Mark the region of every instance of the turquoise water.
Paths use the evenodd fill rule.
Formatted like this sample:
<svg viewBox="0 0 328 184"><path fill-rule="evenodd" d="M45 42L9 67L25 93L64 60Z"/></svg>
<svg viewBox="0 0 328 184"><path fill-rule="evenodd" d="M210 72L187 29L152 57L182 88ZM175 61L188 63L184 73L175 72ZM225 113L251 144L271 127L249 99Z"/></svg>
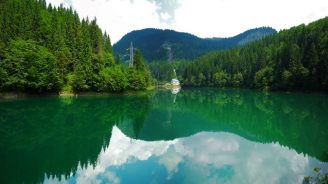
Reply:
<svg viewBox="0 0 328 184"><path fill-rule="evenodd" d="M328 172L328 96L317 94L285 93L269 93L247 90L189 89L183 89L177 94L173 94L169 91L158 91L143 95L127 95L83 97L68 97L64 98L54 97L30 98L0 101L0 183L302 183L304 176L312 175L315 167L321 168L321 172Z"/></svg>

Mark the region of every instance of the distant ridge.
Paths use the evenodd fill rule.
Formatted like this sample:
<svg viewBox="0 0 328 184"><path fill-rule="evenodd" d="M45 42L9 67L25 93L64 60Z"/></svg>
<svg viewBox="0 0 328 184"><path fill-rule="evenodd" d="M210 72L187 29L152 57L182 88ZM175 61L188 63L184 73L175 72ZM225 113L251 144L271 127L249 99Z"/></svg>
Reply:
<svg viewBox="0 0 328 184"><path fill-rule="evenodd" d="M133 31L125 35L123 38L113 45L113 49L115 54L120 57L120 60L128 60L123 56L127 54L125 49L129 47L131 40L135 47L139 48L148 62L151 62L155 60L165 60L167 57L166 51L163 46L164 44L168 44L172 47L173 55L174 59L193 59L207 52L216 50L220 50L230 48L236 46L241 46L262 38L268 35L277 33L277 31L270 27L261 27L259 28L251 29L244 32L233 37L225 38L200 38L196 36L189 33L179 32L172 30L165 30L150 28L139 30Z"/></svg>

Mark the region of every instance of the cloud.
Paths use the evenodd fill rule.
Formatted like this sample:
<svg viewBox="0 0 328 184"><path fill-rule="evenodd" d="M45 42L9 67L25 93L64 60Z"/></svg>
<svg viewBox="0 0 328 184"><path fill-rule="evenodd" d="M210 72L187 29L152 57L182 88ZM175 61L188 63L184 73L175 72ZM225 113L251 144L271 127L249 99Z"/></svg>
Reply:
<svg viewBox="0 0 328 184"><path fill-rule="evenodd" d="M306 0L265 0L250 0L246 1L242 0L205 0L201 1L197 0L180 0L181 6L175 12L175 23L173 26L175 30L191 33L201 37L226 37L233 36L252 28L264 26L270 26L278 30L285 29L304 23L306 24L310 22L327 16L328 4L326 0L314 0L310 1Z"/></svg>
<svg viewBox="0 0 328 184"><path fill-rule="evenodd" d="M146 0L148 1L155 4L156 6L156 12L158 15L159 21L163 23L170 24L174 22L175 16L175 12L180 6L179 0ZM134 0L130 0L131 3L133 3L136 1Z"/></svg>
<svg viewBox="0 0 328 184"><path fill-rule="evenodd" d="M173 23L175 19L175 12L180 6L180 4L178 0L164 0L166 1L160 0L147 0L156 4L156 11L159 16L159 20L168 24L169 24Z"/></svg>
<svg viewBox="0 0 328 184"><path fill-rule="evenodd" d="M162 155L159 160L159 164L165 166L167 170L168 174L167 179L170 179L174 173L178 172L178 166L182 161L183 163L183 156L180 154L176 154L176 149L172 146L169 147L163 157Z"/></svg>
<svg viewBox="0 0 328 184"><path fill-rule="evenodd" d="M47 0L47 2L53 4L51 5L60 6L62 4L64 7L69 8L69 7L73 7L73 5L72 0Z"/></svg>
<svg viewBox="0 0 328 184"><path fill-rule="evenodd" d="M175 141L163 141L149 142L133 139L130 138L123 134L120 129L115 126L112 130L112 135L108 149L104 152L100 154L100 158L99 160L105 167L112 166L118 166L126 164L130 158L135 158L138 160L146 160L150 158L148 157L155 156L159 156L163 154L168 149L170 145L174 144Z"/></svg>
<svg viewBox="0 0 328 184"><path fill-rule="evenodd" d="M80 18L84 18L89 17L89 19L97 18L97 22L100 27L110 35L111 40L113 44L116 42L128 32L134 30L150 27L163 28L167 27L167 23L162 22L159 20L165 20L166 22L170 22L174 16L171 11L166 8L161 8L159 3L149 0L139 0L137 1L127 0L63 0L50 0L48 1L57 6L62 3L66 6L69 4L78 12ZM160 10L165 14L159 14Z"/></svg>
<svg viewBox="0 0 328 184"><path fill-rule="evenodd" d="M114 183L123 182L126 170L128 166L135 165L131 168L138 168L134 171L143 178L149 170L145 169L150 166L154 176L162 176L165 178L156 178L171 180L185 178L187 183L191 182L195 183L199 182L208 183L240 183L241 180L247 183L301 183L305 175L311 174L314 167L320 167L326 171L328 168L328 163L324 163L283 146L276 143L264 144L249 141L236 135L228 133L224 133L202 132L186 138L181 138L170 141L153 141L151 142L133 139L126 136L115 126L112 130L112 134L109 147L99 154L96 166L90 165L84 168L78 167L76 175L66 179L69 181L75 181L78 183L103 183L107 181ZM47 177L44 182L47 183L58 183L59 179L51 177ZM156 173L156 168L164 167L167 173ZM61 181L66 180L61 178Z"/></svg>
<svg viewBox="0 0 328 184"><path fill-rule="evenodd" d="M120 178L118 176L117 177L115 173L111 172L107 172L106 175L109 182L110 180L110 183L115 184L119 184L120 182Z"/></svg>
<svg viewBox="0 0 328 184"><path fill-rule="evenodd" d="M64 6L67 7L72 7L73 5L72 4L72 0L64 0Z"/></svg>
<svg viewBox="0 0 328 184"><path fill-rule="evenodd" d="M72 5L82 18L87 16L91 19L96 16L101 28L109 34L113 43L117 42L122 36L131 31L150 27L164 29L173 29L179 31L191 33L201 37L227 37L236 35L248 29L264 26L270 26L278 30L285 29L304 23L308 23L327 16L328 6L327 0L291 0L287 1L283 0L270 0L266 1L260 0L251 0L247 1L241 0L205 0L201 1L197 0L46 0L57 6L61 3L68 7Z"/></svg>

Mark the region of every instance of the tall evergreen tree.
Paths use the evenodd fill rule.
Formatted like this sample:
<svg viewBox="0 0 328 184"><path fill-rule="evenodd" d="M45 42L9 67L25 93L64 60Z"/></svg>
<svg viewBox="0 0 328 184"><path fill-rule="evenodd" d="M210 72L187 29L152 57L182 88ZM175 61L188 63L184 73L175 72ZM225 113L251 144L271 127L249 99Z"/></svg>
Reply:
<svg viewBox="0 0 328 184"><path fill-rule="evenodd" d="M76 12L71 8L67 9L61 5L58 7L54 7L50 4L47 6L46 0L28 0L24 1L16 0L4 0L0 2L0 68L0 91L18 91L35 93L69 91L76 91L75 92L92 90L93 91L124 91L128 86L126 77L128 74L128 69L122 66L115 64L109 34L102 32L95 19L90 22L88 18L81 20ZM144 71L136 81L141 84L150 74ZM135 89L143 89L143 87L132 88Z"/></svg>

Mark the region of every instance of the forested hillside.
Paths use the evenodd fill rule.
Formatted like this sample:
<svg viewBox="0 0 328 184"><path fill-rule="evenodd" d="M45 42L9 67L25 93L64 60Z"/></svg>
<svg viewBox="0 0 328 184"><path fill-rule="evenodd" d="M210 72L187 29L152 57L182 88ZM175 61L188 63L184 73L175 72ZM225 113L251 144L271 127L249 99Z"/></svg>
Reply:
<svg viewBox="0 0 328 184"><path fill-rule="evenodd" d="M110 39L107 33L103 33L97 24L97 20L80 19L77 13L71 9L67 9L63 7L54 7L50 4L47 4L45 0L1 0L0 6L0 91L7 91L35 93L59 92L102 91L106 92L121 91L128 89L135 90L146 88L151 82L151 76L145 66L143 58L139 51L135 57L135 66L143 66L139 67L128 68L116 63L115 63Z"/></svg>
<svg viewBox="0 0 328 184"><path fill-rule="evenodd" d="M295 90L328 91L328 17L322 19L306 25L300 25L287 30L284 30L275 35L272 35L248 45L228 50L209 53L199 58L194 62L179 62L175 63L178 77L182 81L183 85L192 86L240 87L247 87L274 90ZM172 70L170 65L163 62L161 63L154 63L150 65L153 75L159 80L166 80L170 79Z"/></svg>
<svg viewBox="0 0 328 184"><path fill-rule="evenodd" d="M103 92L115 92L144 89L151 84L152 78L147 68L141 52L150 58L162 58L166 61L167 54L163 44L170 44L172 48L175 59L193 57L212 49L228 48L239 45L240 47L208 53L200 57L193 62L189 60L175 62L178 77L184 86L245 87L275 90L309 90L328 91L328 18L321 19L308 25L302 25L274 34L274 30L270 28L261 28L248 31L235 37L223 39L201 39L190 34L164 30L147 29L127 34L116 47L126 51L125 42L129 45L131 40L140 50L136 51L134 59L134 67L130 68L115 62L109 35L101 30L97 24L97 20L81 19L75 11L62 7L54 7L43 0L1 0L0 8L0 92L20 92L35 93L92 91ZM163 61L149 64L154 77L160 81L171 80L172 66ZM259 38L263 38L250 44L246 44Z"/></svg>
<svg viewBox="0 0 328 184"><path fill-rule="evenodd" d="M175 59L194 59L208 52L217 50L230 48L239 45L244 45L246 44L262 38L268 35L276 33L276 31L269 27L258 28L249 30L236 36L228 38L211 38L203 39L188 33L177 32L172 30L149 29L145 29L131 32L125 35L123 38L113 45L113 49L115 53L115 55L119 56L121 61L125 61L129 58L123 56L127 54L126 49L129 47L131 42L137 47L144 53L145 59L149 62L160 60L167 60L167 50L164 48L169 45L172 49L172 54Z"/></svg>

